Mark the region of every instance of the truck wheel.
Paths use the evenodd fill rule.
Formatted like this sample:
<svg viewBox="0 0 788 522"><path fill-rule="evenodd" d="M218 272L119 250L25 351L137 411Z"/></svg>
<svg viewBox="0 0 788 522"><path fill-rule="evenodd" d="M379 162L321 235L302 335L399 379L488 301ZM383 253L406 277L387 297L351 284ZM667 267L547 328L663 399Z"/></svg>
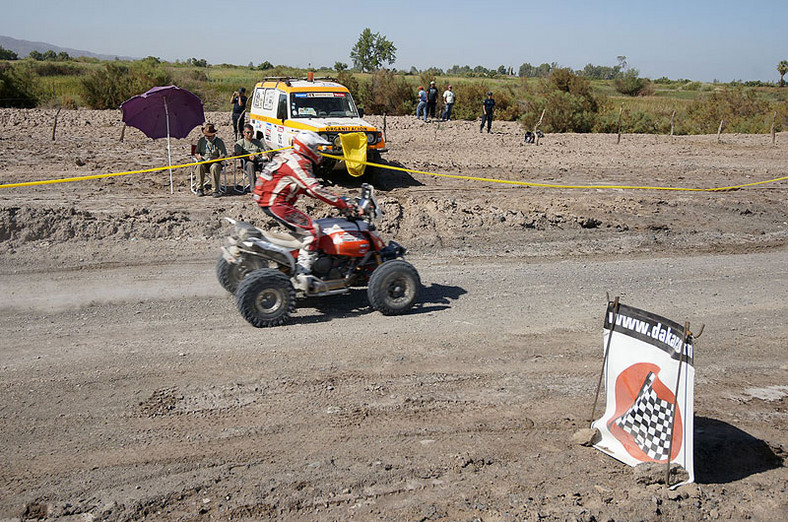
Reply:
<svg viewBox="0 0 788 522"><path fill-rule="evenodd" d="M236 294L237 306L242 316L252 325L259 328L282 325L289 319L290 315L295 309L295 291L288 276L277 270L268 268L263 268L251 272L240 282Z"/></svg>
<svg viewBox="0 0 788 522"><path fill-rule="evenodd" d="M420 278L415 268L409 263L400 259L385 261L374 270L370 278L367 291L369 301L372 308L386 316L400 315L406 312L412 307L420 292L421 286Z"/></svg>
<svg viewBox="0 0 788 522"><path fill-rule="evenodd" d="M230 263L225 260L223 256L218 257L216 267L216 272L217 278L223 288L234 295L240 283L248 273L260 267L258 263L249 264L249 263L238 264Z"/></svg>

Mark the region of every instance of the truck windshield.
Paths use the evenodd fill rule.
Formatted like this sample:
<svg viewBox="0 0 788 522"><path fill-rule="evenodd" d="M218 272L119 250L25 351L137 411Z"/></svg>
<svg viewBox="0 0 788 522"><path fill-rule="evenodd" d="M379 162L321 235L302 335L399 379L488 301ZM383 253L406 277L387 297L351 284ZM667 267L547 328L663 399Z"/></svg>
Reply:
<svg viewBox="0 0 788 522"><path fill-rule="evenodd" d="M323 118L327 117L338 118L353 118L359 116L351 95L344 92L308 92L306 93L292 93L291 112L293 118Z"/></svg>

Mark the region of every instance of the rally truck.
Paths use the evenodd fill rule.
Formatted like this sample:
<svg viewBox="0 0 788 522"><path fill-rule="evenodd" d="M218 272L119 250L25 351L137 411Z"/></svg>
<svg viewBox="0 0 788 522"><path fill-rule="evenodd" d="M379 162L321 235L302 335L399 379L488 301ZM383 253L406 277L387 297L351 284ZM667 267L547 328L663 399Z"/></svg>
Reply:
<svg viewBox="0 0 788 522"><path fill-rule="evenodd" d="M321 149L325 153L343 156L343 151L340 135L348 133L362 133L366 135L368 161L375 162L380 159L380 154L387 151L383 135L377 128L362 119L363 111L358 110L349 90L332 78L316 78L310 73L305 79L285 78L268 78L256 84L251 98L250 119L257 138L262 140L273 149L289 146L296 134L303 130L314 131L332 144ZM324 173L344 163L327 158L323 163Z"/></svg>

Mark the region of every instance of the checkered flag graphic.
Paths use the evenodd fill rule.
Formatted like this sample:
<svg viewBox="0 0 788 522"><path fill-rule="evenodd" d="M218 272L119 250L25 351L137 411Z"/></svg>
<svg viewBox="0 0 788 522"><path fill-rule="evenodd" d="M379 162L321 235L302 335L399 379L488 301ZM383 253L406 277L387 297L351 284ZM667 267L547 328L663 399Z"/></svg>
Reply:
<svg viewBox="0 0 788 522"><path fill-rule="evenodd" d="M672 404L658 397L652 386L657 377L651 371L645 379L640 391L632 406L614 422L623 430L631 435L639 448L650 458L656 461L664 461L668 459L671 433L671 423L673 412Z"/></svg>

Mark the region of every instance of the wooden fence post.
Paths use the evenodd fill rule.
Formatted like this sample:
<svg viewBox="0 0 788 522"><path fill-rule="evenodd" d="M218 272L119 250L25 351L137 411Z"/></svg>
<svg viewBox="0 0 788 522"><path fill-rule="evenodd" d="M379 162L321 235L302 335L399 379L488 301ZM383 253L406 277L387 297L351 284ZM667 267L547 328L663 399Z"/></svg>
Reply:
<svg viewBox="0 0 788 522"><path fill-rule="evenodd" d="M776 137L775 128L777 112L775 111L773 115L773 119L771 127L771 131L772 145L776 145Z"/></svg>
<svg viewBox="0 0 788 522"><path fill-rule="evenodd" d="M671 117L670 124L670 136L672 137L674 134L674 119L676 114L676 110L673 110Z"/></svg>
<svg viewBox="0 0 788 522"><path fill-rule="evenodd" d="M723 127L724 124L724 120L721 120L719 125L717 137L717 142L720 143L721 141L721 134Z"/></svg>
<svg viewBox="0 0 788 522"><path fill-rule="evenodd" d="M538 147L539 141L539 137L536 131L537 131L543 120L546 110L546 108L544 108L541 114L540 118L534 127L533 132L535 140L535 145L537 145Z"/></svg>
<svg viewBox="0 0 788 522"><path fill-rule="evenodd" d="M620 107L618 119L618 125L617 140L617 144L620 144L621 138L621 130L622 126L621 119L622 121L623 103Z"/></svg>
<svg viewBox="0 0 788 522"><path fill-rule="evenodd" d="M51 141L55 141L56 132L57 120L59 114L62 109L62 107L58 107L58 109L54 117L54 120L52 132L52 136Z"/></svg>

